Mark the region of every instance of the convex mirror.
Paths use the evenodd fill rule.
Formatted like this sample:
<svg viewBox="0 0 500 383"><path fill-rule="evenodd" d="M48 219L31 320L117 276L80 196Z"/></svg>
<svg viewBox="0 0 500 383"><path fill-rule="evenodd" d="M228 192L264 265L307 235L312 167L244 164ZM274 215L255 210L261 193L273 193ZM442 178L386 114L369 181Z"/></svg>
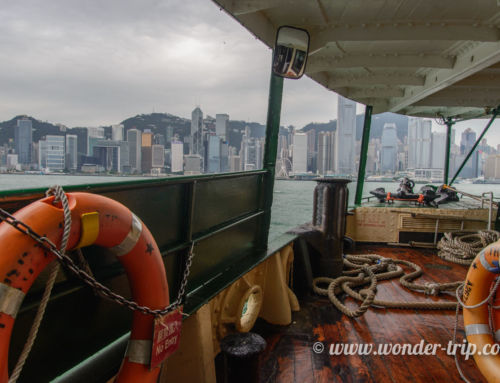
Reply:
<svg viewBox="0 0 500 383"><path fill-rule="evenodd" d="M283 26L278 29L273 55L273 71L276 75L287 78L296 79L300 78L304 73L307 59L309 44L309 36L308 32L302 29L287 26Z"/></svg>

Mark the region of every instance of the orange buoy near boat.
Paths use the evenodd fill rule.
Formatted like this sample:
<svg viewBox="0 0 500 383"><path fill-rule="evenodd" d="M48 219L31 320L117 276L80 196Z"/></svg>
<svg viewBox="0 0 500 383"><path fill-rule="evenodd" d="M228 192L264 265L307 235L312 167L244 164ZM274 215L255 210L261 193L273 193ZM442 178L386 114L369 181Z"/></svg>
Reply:
<svg viewBox="0 0 500 383"><path fill-rule="evenodd" d="M498 352L494 352L497 346L489 324L488 302L478 305L489 297L493 282L495 278L500 272L499 262L500 248L500 242L495 242L484 249L476 256L469 269L465 283L462 296L464 305L463 311L465 331L468 343L476 348L473 357L479 369L488 382L500 382L500 356ZM472 308L470 307L477 305L479 307Z"/></svg>
<svg viewBox="0 0 500 383"><path fill-rule="evenodd" d="M99 195L84 193L67 193L67 197L71 213L72 223L67 248L69 250L93 244L107 248L115 254L125 269L130 285L134 302L155 310L165 308L169 303L168 286L163 261L157 245L150 231L128 208L116 201ZM25 295L39 274L47 265L55 260L55 256L48 252L34 240L3 221L0 225L0 322L0 383L8 383L7 363L10 340L16 315ZM115 382L121 383L144 382L156 382L161 368L149 369L153 330L154 316L134 311L131 333L126 354ZM60 246L63 230L63 209L60 203L54 203L54 197L48 197L33 203L15 213L15 218L31 227L36 233L41 233L56 245Z"/></svg>

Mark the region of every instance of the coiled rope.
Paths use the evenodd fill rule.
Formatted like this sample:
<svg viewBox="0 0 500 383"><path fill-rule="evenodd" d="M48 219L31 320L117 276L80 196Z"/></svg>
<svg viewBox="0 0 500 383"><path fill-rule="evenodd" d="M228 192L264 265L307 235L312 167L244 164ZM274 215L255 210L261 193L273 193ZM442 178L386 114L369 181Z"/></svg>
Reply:
<svg viewBox="0 0 500 383"><path fill-rule="evenodd" d="M412 282L423 274L421 267L414 263L406 260L387 258L374 254L365 255L344 255L344 271L342 276L334 279L325 277L321 277L313 279L313 291L319 295L328 296L331 302L344 314L352 318L358 317L365 313L371 305L383 308L412 309L454 310L457 306L457 302L424 302L385 301L375 299L377 282L399 277L400 284L413 291L422 292L428 295L437 295L442 292L455 292L457 288L462 282L417 284ZM346 306L338 297L344 292L362 303L354 310ZM369 286L357 292L353 288L368 284ZM408 267L414 271L406 273L401 265ZM326 289L319 286L324 284L329 284Z"/></svg>
<svg viewBox="0 0 500 383"><path fill-rule="evenodd" d="M445 233L437 246L439 250L438 256L444 260L463 265L470 265L476 256L483 248L496 241L500 238L500 234L498 231L490 230L483 230L475 233L460 231L461 232Z"/></svg>

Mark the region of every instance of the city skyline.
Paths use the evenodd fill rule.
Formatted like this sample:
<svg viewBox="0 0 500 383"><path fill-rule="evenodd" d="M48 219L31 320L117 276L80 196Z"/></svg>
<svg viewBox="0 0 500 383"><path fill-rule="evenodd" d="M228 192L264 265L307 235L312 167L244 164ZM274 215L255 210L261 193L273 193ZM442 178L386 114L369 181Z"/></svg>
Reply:
<svg viewBox="0 0 500 383"><path fill-rule="evenodd" d="M14 130L14 140L0 147L0 166L18 170L42 170L74 172L107 172L127 174L195 174L262 169L264 142L263 132L257 133L247 126L239 133L237 144L230 126L230 116L226 113L216 113L214 117L205 115L198 105L193 109L187 134L174 133L173 126L166 126L155 133L148 128L137 129L133 126L126 129L123 124L115 124L108 127L86 127L84 138L72 129L60 126L61 134L46 134L36 142L32 138L32 120L26 117L18 119ZM289 174L306 174L355 176L359 162L360 138L356 136L356 116L355 102L339 97L337 106L339 119L333 132L313 129L306 131L292 127L280 129L278 155L278 172L281 176ZM446 139L445 134L432 130L432 122L428 119L407 117L403 132L391 119L396 116L388 114L383 120L384 124L378 137L371 137L368 148L367 175L392 175L409 170L419 174L432 174L433 179L441 177L444 164L443 149ZM491 174L484 167L493 162L486 159L487 155L497 153L497 149L490 147L484 138L477 151L471 158L461 173L462 178L476 178L483 174ZM476 133L468 127L460 136L460 144L451 144L450 171L454 172L476 141ZM451 137L457 137L454 129Z"/></svg>

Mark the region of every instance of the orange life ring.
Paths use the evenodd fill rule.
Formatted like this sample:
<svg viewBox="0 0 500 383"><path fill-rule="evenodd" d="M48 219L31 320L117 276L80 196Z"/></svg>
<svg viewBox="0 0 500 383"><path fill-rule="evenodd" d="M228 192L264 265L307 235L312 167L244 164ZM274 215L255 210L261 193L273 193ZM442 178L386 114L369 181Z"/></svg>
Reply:
<svg viewBox="0 0 500 383"><path fill-rule="evenodd" d="M500 341L500 309L494 309L493 314L493 318L494 332L495 340L498 344ZM497 290L494 298L493 305L499 308L500 304L500 290Z"/></svg>
<svg viewBox="0 0 500 383"><path fill-rule="evenodd" d="M168 286L163 261L156 242L148 229L128 208L116 201L99 195L84 193L68 193L67 196L71 212L72 222L67 250L94 244L110 249L117 257L125 269L131 288L133 299L140 305L156 309L164 309L169 303ZM11 334L17 312L25 295L39 274L55 257L42 248L31 238L4 222L0 226L0 241L2 248L0 265L0 382L7 383L8 379L7 362ZM160 369L149 370L149 356L153 331L154 316L134 311L131 333L127 351L116 379L118 383L147 382L156 382ZM17 219L27 224L36 232L44 235L59 247L63 230L63 210L60 204L53 204L54 197L48 197L31 204L13 214ZM85 234L84 218L93 215L95 222L93 233Z"/></svg>
<svg viewBox="0 0 500 383"><path fill-rule="evenodd" d="M484 351L488 352L495 343L489 323L489 314L487 304L484 304L476 308L468 308L464 307L463 311L465 331L468 342L476 347L477 352L474 353L473 357L479 369L488 382L500 382L500 355L485 355ZM465 305L470 306L476 305L485 300L488 296L495 276L500 273L499 261L500 249L500 242L496 242L483 249L476 257L470 267L467 275L463 293L463 301Z"/></svg>

